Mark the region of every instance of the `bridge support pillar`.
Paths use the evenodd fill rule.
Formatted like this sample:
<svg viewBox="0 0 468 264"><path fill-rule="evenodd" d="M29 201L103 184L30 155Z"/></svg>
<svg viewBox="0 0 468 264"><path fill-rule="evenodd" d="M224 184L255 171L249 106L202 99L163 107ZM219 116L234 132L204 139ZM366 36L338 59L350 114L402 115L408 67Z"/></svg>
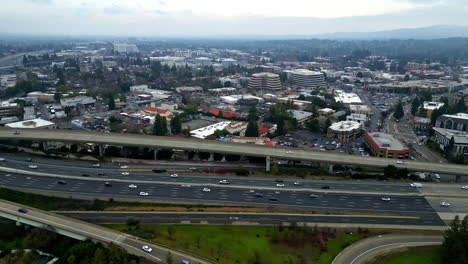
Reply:
<svg viewBox="0 0 468 264"><path fill-rule="evenodd" d="M157 160L157 155L159 151L159 149L158 148L154 148L153 150L154 154L154 160Z"/></svg>
<svg viewBox="0 0 468 264"><path fill-rule="evenodd" d="M42 144L43 151L47 151L48 150L48 146L47 141L43 141Z"/></svg>
<svg viewBox="0 0 468 264"><path fill-rule="evenodd" d="M104 156L104 146L101 144L98 145L99 152L99 156L102 157Z"/></svg>
<svg viewBox="0 0 468 264"><path fill-rule="evenodd" d="M268 156L266 158L266 172L270 172L271 168L271 158L272 157Z"/></svg>
<svg viewBox="0 0 468 264"><path fill-rule="evenodd" d="M208 159L208 161L211 161L209 162L214 161L214 153L210 153L210 155Z"/></svg>
<svg viewBox="0 0 468 264"><path fill-rule="evenodd" d="M460 175L456 175L455 183L456 181L457 183L460 182L461 178L461 176Z"/></svg>
<svg viewBox="0 0 468 264"><path fill-rule="evenodd" d="M333 174L333 167L334 165L333 164L329 164L328 172L329 174Z"/></svg>
<svg viewBox="0 0 468 264"><path fill-rule="evenodd" d="M224 154L222 154L222 157L221 162L226 162L226 155Z"/></svg>
<svg viewBox="0 0 468 264"><path fill-rule="evenodd" d="M126 147L122 147L122 150L124 158L128 158L128 149Z"/></svg>

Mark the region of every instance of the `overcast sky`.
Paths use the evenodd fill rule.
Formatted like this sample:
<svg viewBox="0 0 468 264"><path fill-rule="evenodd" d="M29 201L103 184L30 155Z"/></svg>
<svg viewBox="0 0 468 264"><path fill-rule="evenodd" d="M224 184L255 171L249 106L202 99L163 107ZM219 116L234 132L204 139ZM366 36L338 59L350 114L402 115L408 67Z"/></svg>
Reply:
<svg viewBox="0 0 468 264"><path fill-rule="evenodd" d="M361 32L420 27L435 25L468 25L468 0L259 0L90 0L0 0L0 32L14 33L108 35L183 36L242 35L308 35L338 32Z"/></svg>

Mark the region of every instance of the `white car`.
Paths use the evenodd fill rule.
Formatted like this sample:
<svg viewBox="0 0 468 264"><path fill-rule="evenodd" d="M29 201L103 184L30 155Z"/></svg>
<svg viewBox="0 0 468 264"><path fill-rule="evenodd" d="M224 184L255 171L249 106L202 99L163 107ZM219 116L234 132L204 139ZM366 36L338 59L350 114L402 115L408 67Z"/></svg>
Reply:
<svg viewBox="0 0 468 264"><path fill-rule="evenodd" d="M36 169L39 167L36 165L32 164L28 166L28 167L32 169Z"/></svg>
<svg viewBox="0 0 468 264"><path fill-rule="evenodd" d="M99 164L93 164L92 167L101 167L101 165Z"/></svg>
<svg viewBox="0 0 468 264"><path fill-rule="evenodd" d="M451 204L445 201L442 201L440 204L440 206L447 207L451 206L449 205Z"/></svg>
<svg viewBox="0 0 468 264"><path fill-rule="evenodd" d="M222 184L229 184L229 181L225 180L220 180L219 183Z"/></svg>
<svg viewBox="0 0 468 264"><path fill-rule="evenodd" d="M281 183L279 183L275 185L277 186L275 187L284 187L285 185Z"/></svg>
<svg viewBox="0 0 468 264"><path fill-rule="evenodd" d="M422 184L420 183L412 183L411 182L410 187L417 188L421 188L422 186Z"/></svg>
<svg viewBox="0 0 468 264"><path fill-rule="evenodd" d="M170 177L175 178L179 177L178 176L178 174L171 174Z"/></svg>
<svg viewBox="0 0 468 264"><path fill-rule="evenodd" d="M147 252L152 252L152 248L146 245L145 245L141 247L143 248L142 249Z"/></svg>
<svg viewBox="0 0 468 264"><path fill-rule="evenodd" d="M122 172L121 174L125 176L129 175L131 173L127 172Z"/></svg>
<svg viewBox="0 0 468 264"><path fill-rule="evenodd" d="M464 190L468 190L468 185L464 186L460 187Z"/></svg>
<svg viewBox="0 0 468 264"><path fill-rule="evenodd" d="M298 181L296 181L292 184L297 185L302 185L302 183Z"/></svg>
<svg viewBox="0 0 468 264"><path fill-rule="evenodd" d="M212 190L209 188L203 188L203 190L201 191L205 192L209 192Z"/></svg>
<svg viewBox="0 0 468 264"><path fill-rule="evenodd" d="M147 196L150 194L146 192L140 192L139 195L142 196Z"/></svg>
<svg viewBox="0 0 468 264"><path fill-rule="evenodd" d="M403 161L399 160L395 162L398 164L404 165L406 163Z"/></svg>
<svg viewBox="0 0 468 264"><path fill-rule="evenodd" d="M121 168L119 169L127 169L129 167L125 165L123 165L119 167Z"/></svg>
<svg viewBox="0 0 468 264"><path fill-rule="evenodd" d="M382 197L381 200L384 201L389 201L392 199L389 197Z"/></svg>
<svg viewBox="0 0 468 264"><path fill-rule="evenodd" d="M293 154L295 152L291 151L287 151L286 154Z"/></svg>
<svg viewBox="0 0 468 264"><path fill-rule="evenodd" d="M0 156L0 161L5 161L5 158L1 157Z"/></svg>
<svg viewBox="0 0 468 264"><path fill-rule="evenodd" d="M136 186L138 185L133 184L130 184L128 187L133 189L138 187Z"/></svg>

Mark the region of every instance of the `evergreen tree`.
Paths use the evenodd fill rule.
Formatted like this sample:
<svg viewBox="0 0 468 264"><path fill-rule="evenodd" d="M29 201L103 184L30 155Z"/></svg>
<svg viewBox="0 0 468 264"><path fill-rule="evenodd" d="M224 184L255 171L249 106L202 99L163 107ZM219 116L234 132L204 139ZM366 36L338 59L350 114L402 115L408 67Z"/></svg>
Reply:
<svg viewBox="0 0 468 264"><path fill-rule="evenodd" d="M411 114L414 116L417 112L417 111L419 108L421 104L421 103L418 97L417 97L412 101L411 108Z"/></svg>
<svg viewBox="0 0 468 264"><path fill-rule="evenodd" d="M173 262L173 258L171 252L168 252L166 256L166 264L173 264L174 260Z"/></svg>
<svg viewBox="0 0 468 264"><path fill-rule="evenodd" d="M468 263L468 216L465 216L463 220L460 222L458 215L457 215L450 225L450 227L446 231L444 236L443 249L443 263L458 264L463 264Z"/></svg>
<svg viewBox="0 0 468 264"><path fill-rule="evenodd" d="M250 108L248 116L248 120L253 120L257 121L258 119L257 110L255 106L254 106Z"/></svg>
<svg viewBox="0 0 468 264"><path fill-rule="evenodd" d="M404 116L404 112L402 102L400 101L396 108L394 114L392 115L396 118L394 119L400 119Z"/></svg>
<svg viewBox="0 0 468 264"><path fill-rule="evenodd" d="M327 118L325 122L324 129L324 131L322 132L327 133L328 129L332 124L331 120L328 118Z"/></svg>
<svg viewBox="0 0 468 264"><path fill-rule="evenodd" d="M258 129L258 125L256 121L254 120L250 120L248 123L245 134L246 137L258 137L259 135Z"/></svg>
<svg viewBox="0 0 468 264"><path fill-rule="evenodd" d="M306 128L313 132L317 132L320 131L320 124L318 119L314 118L306 122Z"/></svg>
<svg viewBox="0 0 468 264"><path fill-rule="evenodd" d="M454 113L460 113L465 112L466 108L465 101L463 97L462 98L461 97L457 103L454 108L455 108Z"/></svg>
<svg viewBox="0 0 468 264"><path fill-rule="evenodd" d="M155 118L154 124L153 127L153 135L160 136L166 136L168 133L167 125L167 121L165 117L163 117L158 114Z"/></svg>
<svg viewBox="0 0 468 264"><path fill-rule="evenodd" d="M174 134L180 134L182 129L182 124L181 119L179 115L176 115L175 117L170 120L171 133Z"/></svg>
<svg viewBox="0 0 468 264"><path fill-rule="evenodd" d="M113 96L111 96L109 97L108 108L110 110L114 110L115 108L115 101Z"/></svg>
<svg viewBox="0 0 468 264"><path fill-rule="evenodd" d="M455 142L454 141L454 137L452 136L447 146L445 147L444 152L445 156L448 158L452 154Z"/></svg>

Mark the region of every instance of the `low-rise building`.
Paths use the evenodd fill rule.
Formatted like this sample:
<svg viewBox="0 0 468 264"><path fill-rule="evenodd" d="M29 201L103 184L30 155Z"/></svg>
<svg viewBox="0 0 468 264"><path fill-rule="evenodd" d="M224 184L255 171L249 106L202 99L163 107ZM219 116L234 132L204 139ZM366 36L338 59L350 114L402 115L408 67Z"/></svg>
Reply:
<svg viewBox="0 0 468 264"><path fill-rule="evenodd" d="M351 113L358 114L360 114L368 116L372 113L371 112L370 108L366 105L354 105L354 104L349 106Z"/></svg>
<svg viewBox="0 0 468 264"><path fill-rule="evenodd" d="M384 133L376 132L369 132L365 134L365 142L366 146L370 149L370 153L374 156L379 157L399 159L408 159L410 155L410 149L403 145L399 140L395 139L392 135Z"/></svg>
<svg viewBox="0 0 468 264"><path fill-rule="evenodd" d="M31 92L27 94L27 97L36 98L37 98L37 101L40 102L44 103L53 102L54 100L54 94L50 93L36 92Z"/></svg>
<svg viewBox="0 0 468 264"><path fill-rule="evenodd" d="M444 150L448 146L451 139L454 138L453 151L452 155L456 156L461 153L466 157L468 154L468 132L464 131L453 130L449 129L434 127L434 136L435 142L439 145L440 149Z"/></svg>
<svg viewBox="0 0 468 264"><path fill-rule="evenodd" d="M5 127L12 128L22 129L29 128L52 129L56 128L55 123L42 119L39 118L35 119L11 123L6 124Z"/></svg>
<svg viewBox="0 0 468 264"><path fill-rule="evenodd" d="M412 121L413 125L413 130L418 131L424 132L428 132L430 130L431 126L431 121L429 118L419 117L414 117Z"/></svg>
<svg viewBox="0 0 468 264"><path fill-rule="evenodd" d="M214 134L216 130L223 130L232 122L228 121L222 121L224 122L220 122L204 127L194 130L190 131L190 134L194 137L204 139L209 136Z"/></svg>
<svg viewBox="0 0 468 264"><path fill-rule="evenodd" d="M441 102L432 102L424 101L422 106L420 108L420 115L427 118L431 118L433 111L440 108L444 106L445 104Z"/></svg>
<svg viewBox="0 0 468 264"><path fill-rule="evenodd" d="M361 105L362 103L362 101L358 95L354 93L349 93L345 92L342 90L335 90L335 101L338 102L342 103L347 106L353 105L354 104Z"/></svg>
<svg viewBox="0 0 468 264"><path fill-rule="evenodd" d="M298 124L302 125L310 119L312 118L312 113L310 112L294 110L287 110L288 114L289 112L293 118L297 120Z"/></svg>
<svg viewBox="0 0 468 264"><path fill-rule="evenodd" d="M435 127L448 129L462 131L468 131L468 114L462 113L458 113L454 115L450 115L446 114L439 117L436 122Z"/></svg>
<svg viewBox="0 0 468 264"><path fill-rule="evenodd" d="M349 115L346 118L347 121L354 121L364 125L368 120L368 117L366 115L362 114L357 114L353 113Z"/></svg>
<svg viewBox="0 0 468 264"><path fill-rule="evenodd" d="M361 124L357 122L351 121L342 121L334 123L328 128L327 134L327 137L332 140L340 142L350 142L356 139L359 134L361 131Z"/></svg>
<svg viewBox="0 0 468 264"><path fill-rule="evenodd" d="M324 109L319 109L318 112L319 116L330 116L336 113L337 112L333 109L329 108L322 108Z"/></svg>
<svg viewBox="0 0 468 264"><path fill-rule="evenodd" d="M228 140L228 142L236 143L253 144L257 145L274 146L274 142L272 141L267 137L230 137Z"/></svg>
<svg viewBox="0 0 468 264"><path fill-rule="evenodd" d="M78 96L76 97L62 98L60 101L61 106L64 107L76 107L77 105L81 105L86 106L93 105L97 102L96 101L93 97L85 96Z"/></svg>
<svg viewBox="0 0 468 264"><path fill-rule="evenodd" d="M0 118L7 117L15 116L19 116L23 113L22 112L21 106L17 103L12 103L8 101L4 101L0 102Z"/></svg>
<svg viewBox="0 0 468 264"><path fill-rule="evenodd" d="M203 88L199 86L192 86L188 87L179 87L175 88L176 92L182 94L188 94L201 93L203 92Z"/></svg>

